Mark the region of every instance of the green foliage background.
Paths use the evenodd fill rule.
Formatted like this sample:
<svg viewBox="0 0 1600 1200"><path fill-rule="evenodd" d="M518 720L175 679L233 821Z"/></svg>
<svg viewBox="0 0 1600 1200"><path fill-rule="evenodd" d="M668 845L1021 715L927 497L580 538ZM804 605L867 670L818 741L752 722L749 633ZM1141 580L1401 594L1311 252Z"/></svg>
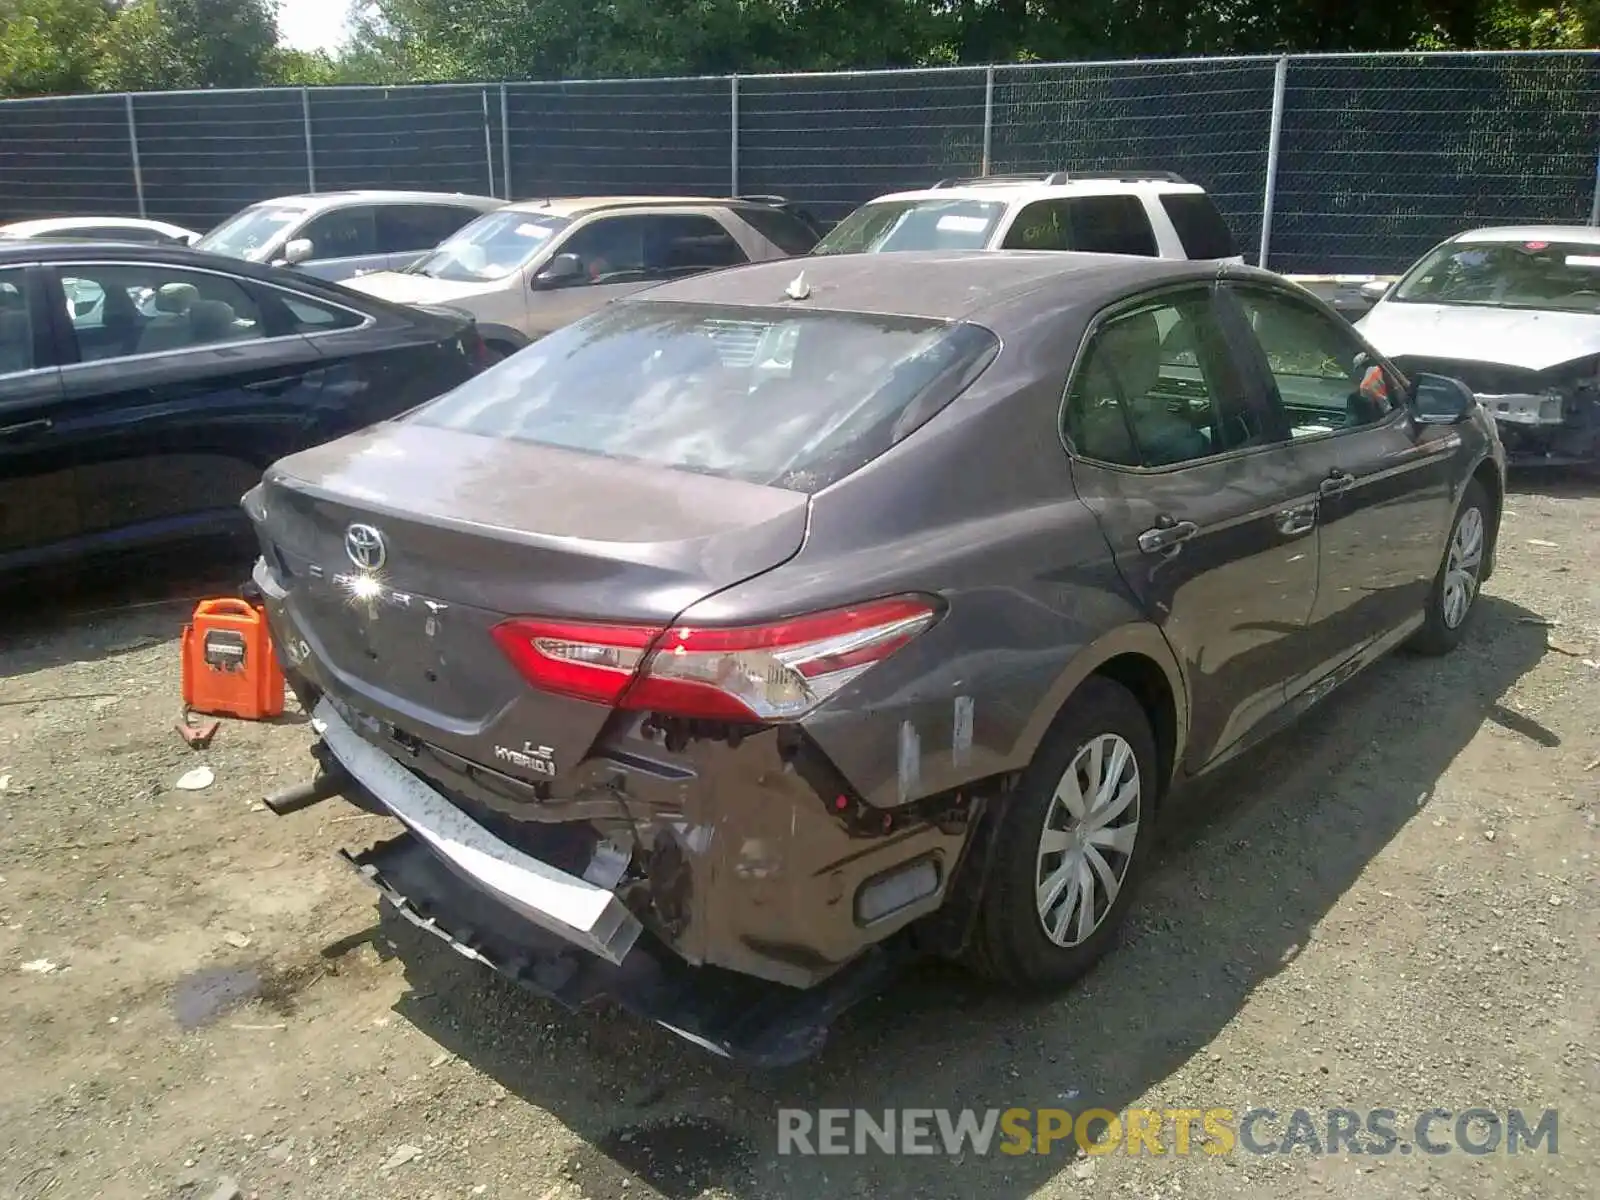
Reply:
<svg viewBox="0 0 1600 1200"><path fill-rule="evenodd" d="M278 45L274 0L0 0L0 96L209 87L584 78L1018 62L1190 54L1341 50L1571 48L1600 45L1600 0L1387 0L1383 3L1342 0L365 0L357 6L346 46L334 56L285 50Z"/></svg>

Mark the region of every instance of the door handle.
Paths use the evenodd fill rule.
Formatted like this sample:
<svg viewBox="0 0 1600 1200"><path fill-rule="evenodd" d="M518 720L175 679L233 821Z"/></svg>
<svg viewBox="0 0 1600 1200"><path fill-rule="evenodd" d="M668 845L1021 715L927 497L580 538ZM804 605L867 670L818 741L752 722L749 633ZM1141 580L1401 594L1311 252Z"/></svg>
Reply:
<svg viewBox="0 0 1600 1200"><path fill-rule="evenodd" d="M1138 536L1138 544L1141 550L1147 553L1157 553L1177 546L1195 535L1198 531L1198 525L1190 521L1175 521L1168 516L1160 519L1155 527L1145 531Z"/></svg>
<svg viewBox="0 0 1600 1200"><path fill-rule="evenodd" d="M1329 496L1344 492L1355 485L1357 479L1352 475L1335 467L1319 486L1319 493L1324 496Z"/></svg>
<svg viewBox="0 0 1600 1200"><path fill-rule="evenodd" d="M47 417L4 426L0 426L0 438L21 438L36 433L46 432L53 427L53 422Z"/></svg>
<svg viewBox="0 0 1600 1200"><path fill-rule="evenodd" d="M243 385L243 390L262 393L275 394L285 391L299 382L301 377L297 375L291 375L259 381Z"/></svg>

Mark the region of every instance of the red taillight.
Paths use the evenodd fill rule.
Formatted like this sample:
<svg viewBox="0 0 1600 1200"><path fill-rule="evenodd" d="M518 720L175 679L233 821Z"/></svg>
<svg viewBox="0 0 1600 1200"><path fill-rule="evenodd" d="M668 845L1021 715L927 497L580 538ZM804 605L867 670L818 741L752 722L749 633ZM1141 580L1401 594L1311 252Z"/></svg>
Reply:
<svg viewBox="0 0 1600 1200"><path fill-rule="evenodd" d="M539 690L615 706L634 676L650 645L662 632L654 627L588 624L516 618L492 629L496 642L526 680Z"/></svg>
<svg viewBox="0 0 1600 1200"><path fill-rule="evenodd" d="M804 715L934 623L940 612L934 601L904 596L758 626L709 628L686 625L660 630L644 627L518 619L504 623L493 632L498 643L530 684L541 690L632 710L651 710L677 716L768 722L791 720Z"/></svg>

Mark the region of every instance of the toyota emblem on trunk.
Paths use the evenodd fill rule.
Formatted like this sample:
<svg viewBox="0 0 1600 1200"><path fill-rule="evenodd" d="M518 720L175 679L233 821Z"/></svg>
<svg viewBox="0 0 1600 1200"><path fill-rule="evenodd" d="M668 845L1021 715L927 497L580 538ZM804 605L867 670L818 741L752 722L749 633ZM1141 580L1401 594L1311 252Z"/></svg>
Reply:
<svg viewBox="0 0 1600 1200"><path fill-rule="evenodd" d="M378 529L368 524L355 523L347 527L344 542L347 555L355 566L367 571L378 571L384 566L386 559L386 546L382 535Z"/></svg>

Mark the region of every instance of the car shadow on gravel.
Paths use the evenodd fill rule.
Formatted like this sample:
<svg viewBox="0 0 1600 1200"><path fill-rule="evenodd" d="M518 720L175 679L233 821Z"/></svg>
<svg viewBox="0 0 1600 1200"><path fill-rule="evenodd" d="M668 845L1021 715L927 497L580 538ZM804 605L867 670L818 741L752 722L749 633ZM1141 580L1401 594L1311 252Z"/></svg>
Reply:
<svg viewBox="0 0 1600 1200"><path fill-rule="evenodd" d="M235 594L250 574L250 558L235 547L202 546L198 549L37 576L0 585L0 629L3 633L0 679L77 662L94 662L177 637L199 599Z"/></svg>
<svg viewBox="0 0 1600 1200"><path fill-rule="evenodd" d="M1546 633L1532 613L1495 597L1484 597L1469 644L1442 661L1399 656L1379 664L1285 735L1193 790L1174 812L1122 945L1077 987L1050 999L1003 995L945 965L918 968L840 1023L818 1059L769 1073L731 1065L630 1017L603 1011L572 1015L460 959L441 944L388 913L379 937L399 953L411 987L397 1010L430 1037L578 1135L584 1143L560 1168L587 1200L689 1200L707 1189L742 1198L861 1194L882 1197L985 1195L995 1200L1027 1197L1060 1172L1092 1173L1092 1162L1071 1160L1064 1141L1049 1155L928 1156L778 1157L778 1109L1037 1108L1126 1108L1184 1066L1218 1091L1181 1097L1191 1107L1240 1104L1239 1086L1282 1087L1284 1080L1253 1075L1250 1063L1217 1063L1208 1049L1221 1030L1313 940L1325 937L1348 949L1353 971L1362 969L1363 939L1344 914L1331 932L1318 926L1374 858L1428 803L1437 780L1487 720L1546 747L1560 740L1501 700L1544 654ZM1309 1007L1303 1022L1269 1051L1276 1072L1298 1061L1306 1093L1316 1088L1319 1051L1344 1035L1317 1025Z"/></svg>

